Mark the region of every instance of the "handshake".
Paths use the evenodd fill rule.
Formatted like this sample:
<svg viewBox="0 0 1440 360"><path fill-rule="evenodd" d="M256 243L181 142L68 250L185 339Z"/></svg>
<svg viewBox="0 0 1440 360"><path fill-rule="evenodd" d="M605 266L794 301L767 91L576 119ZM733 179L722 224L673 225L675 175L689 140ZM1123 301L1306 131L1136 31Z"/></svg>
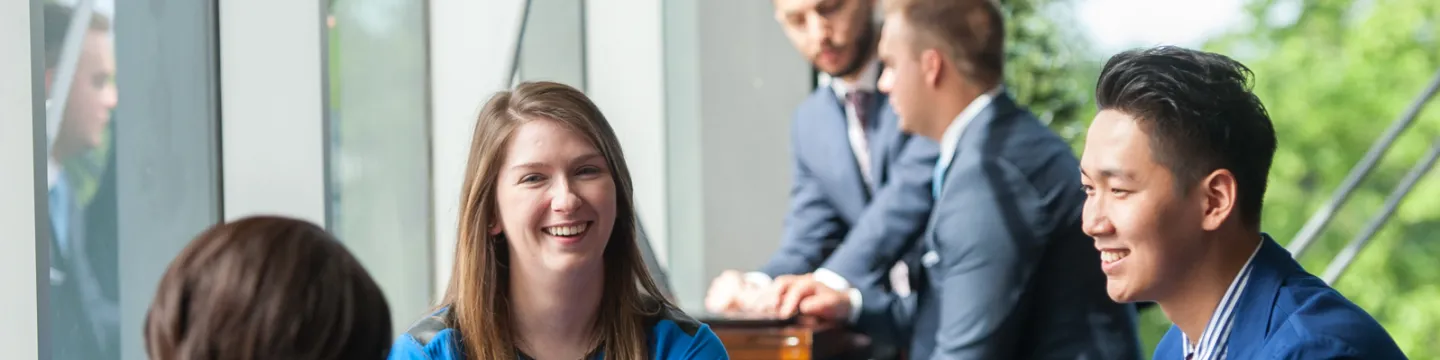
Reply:
<svg viewBox="0 0 1440 360"><path fill-rule="evenodd" d="M712 313L739 318L772 318L783 319L798 318L799 322L826 329L851 322L852 305L852 293L858 294L847 285L835 287L819 280L815 274L785 275L772 279L762 274L747 274L734 270L727 270L713 280L705 298L706 309Z"/></svg>

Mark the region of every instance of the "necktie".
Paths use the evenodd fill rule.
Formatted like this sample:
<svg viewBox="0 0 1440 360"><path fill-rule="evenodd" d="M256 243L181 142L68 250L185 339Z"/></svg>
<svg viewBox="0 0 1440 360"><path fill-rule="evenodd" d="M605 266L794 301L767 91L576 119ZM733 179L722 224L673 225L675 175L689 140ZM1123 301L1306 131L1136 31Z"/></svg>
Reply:
<svg viewBox="0 0 1440 360"><path fill-rule="evenodd" d="M869 103L872 96L868 91L860 90L854 90L846 93L846 102L853 110L860 124L861 129L865 132L866 137L868 141L870 123L869 110Z"/></svg>
<svg viewBox="0 0 1440 360"><path fill-rule="evenodd" d="M848 92L845 97L846 107L850 110L846 117L854 116L854 119L846 119L847 123L849 141L865 185L872 190L875 185L875 177L872 173L869 146L870 140L868 104L870 96L866 91L857 90Z"/></svg>
<svg viewBox="0 0 1440 360"><path fill-rule="evenodd" d="M57 178L55 185L49 191L48 198L50 220L53 230L57 249L52 249L68 259L69 223L68 224L70 198L69 185L63 173L56 174Z"/></svg>

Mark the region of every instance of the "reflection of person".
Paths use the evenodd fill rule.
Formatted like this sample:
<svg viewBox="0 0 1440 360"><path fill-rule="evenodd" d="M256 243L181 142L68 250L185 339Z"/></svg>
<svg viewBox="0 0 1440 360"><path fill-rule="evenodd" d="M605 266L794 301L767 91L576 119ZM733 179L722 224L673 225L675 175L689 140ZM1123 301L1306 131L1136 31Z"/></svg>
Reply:
<svg viewBox="0 0 1440 360"><path fill-rule="evenodd" d="M515 90L496 94L482 109L475 132L461 200L462 206L453 275L440 312L420 321L395 341L391 359L567 359L588 358L641 359L726 359L726 352L709 327L690 318L663 298L645 267L636 240L632 182L617 137L597 107L581 92L565 85L545 82L520 84Z"/></svg>
<svg viewBox="0 0 1440 360"><path fill-rule="evenodd" d="M260 215L208 228L181 251L164 274L147 316L144 331L148 355L155 360L204 359L313 359L318 360L385 359L392 332L389 311L383 294L364 268L343 245L318 226L300 220Z"/></svg>
<svg viewBox="0 0 1440 360"><path fill-rule="evenodd" d="M1123 52L1109 59L1100 76L1095 96L1100 110L1090 127L1081 165L1087 194L1084 228L1102 251L1109 295L1119 302L1154 301L1174 324L1155 350L1156 359L1247 359L1258 358L1317 359L1323 358L1404 359L1394 341L1373 318L1300 266L1285 249L1259 230L1267 175L1278 141L1264 105L1250 90L1250 71L1243 65L1222 55L1172 47Z"/></svg>
<svg viewBox="0 0 1440 360"><path fill-rule="evenodd" d="M911 359L1139 359L1133 307L1112 302L1105 294L1099 254L1080 228L1083 194L1080 189L1078 163L1068 144L1012 99L1002 86L1004 61L1004 23L998 3L985 0L893 0L889 2L879 51L887 67L879 83L900 115L902 129L940 141L941 154L934 173L934 208L922 241L926 251L921 261L925 280L916 287L918 301L912 314L905 309L864 307L855 321L865 333L911 330ZM850 302L838 292L805 281L789 291L779 310L782 316L800 312L829 323L847 320ZM893 295L887 293L864 292L863 303Z"/></svg>
<svg viewBox="0 0 1440 360"><path fill-rule="evenodd" d="M58 359L92 359L109 357L118 352L118 315L113 246L94 242L90 237L84 199L88 194L83 176L96 174L67 173L63 165L86 155L104 143L105 132L117 100L113 79L114 59L109 34L109 20L96 12L83 30L78 59L58 129L50 129L55 136L48 155L48 196L51 243L51 310L52 331L56 339L66 339L67 346L54 348L54 357ZM59 70L57 66L73 11L63 6L47 2L45 9L46 91L62 86L53 82Z"/></svg>
<svg viewBox="0 0 1440 360"><path fill-rule="evenodd" d="M899 287L901 292L908 291L909 265L918 262L919 252L906 256L922 230L930 208L930 175L937 152L935 142L899 132L898 122L884 95L875 89L881 66L874 52L880 26L874 19L876 0L774 0L776 18L794 45L815 67L829 76L829 82L815 90L795 111L792 129L793 185L780 249L759 272L727 271L713 281L706 299L707 310L720 312L776 306L772 293L792 278L784 275L812 273L836 288L885 289ZM896 266L903 257L910 260Z"/></svg>

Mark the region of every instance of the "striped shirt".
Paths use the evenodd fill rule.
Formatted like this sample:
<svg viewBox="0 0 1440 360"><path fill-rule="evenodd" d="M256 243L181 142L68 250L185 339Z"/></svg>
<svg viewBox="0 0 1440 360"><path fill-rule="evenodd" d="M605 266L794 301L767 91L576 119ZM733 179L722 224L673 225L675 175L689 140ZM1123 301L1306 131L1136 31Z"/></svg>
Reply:
<svg viewBox="0 0 1440 360"><path fill-rule="evenodd" d="M1235 308L1248 282L1252 269L1253 260L1264 242L1262 240L1230 285L1202 332L1198 344L1191 345L1188 335L1183 335L1183 351L1187 360L1222 360L1227 358L1227 346L1235 315Z"/></svg>

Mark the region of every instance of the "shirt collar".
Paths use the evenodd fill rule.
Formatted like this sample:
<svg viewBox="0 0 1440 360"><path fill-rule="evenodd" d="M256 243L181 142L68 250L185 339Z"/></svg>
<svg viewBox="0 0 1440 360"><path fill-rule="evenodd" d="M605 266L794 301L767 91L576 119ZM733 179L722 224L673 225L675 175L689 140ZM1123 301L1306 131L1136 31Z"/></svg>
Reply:
<svg viewBox="0 0 1440 360"><path fill-rule="evenodd" d="M58 182L61 171L62 168L56 163L54 159L47 156L47 190L54 190Z"/></svg>
<svg viewBox="0 0 1440 360"><path fill-rule="evenodd" d="M941 138L941 154L938 165L947 168L954 155L960 138L968 124L976 117L998 96L1004 91L1004 86L1000 85L972 100L952 121L947 127Z"/></svg>
<svg viewBox="0 0 1440 360"><path fill-rule="evenodd" d="M856 90L872 92L876 91L878 79L881 69L880 62L878 60L871 60L863 69L857 82L849 85L847 81L822 73L820 77L820 83L824 86L830 87L837 97L843 100L850 91Z"/></svg>
<svg viewBox="0 0 1440 360"><path fill-rule="evenodd" d="M1225 359L1225 348L1228 342L1233 323L1238 302L1250 278L1254 259L1266 242L1263 237L1232 282L1203 330L1199 339L1198 344L1192 345L1188 337L1182 333L1184 355L1189 359L1194 354L1193 360Z"/></svg>

